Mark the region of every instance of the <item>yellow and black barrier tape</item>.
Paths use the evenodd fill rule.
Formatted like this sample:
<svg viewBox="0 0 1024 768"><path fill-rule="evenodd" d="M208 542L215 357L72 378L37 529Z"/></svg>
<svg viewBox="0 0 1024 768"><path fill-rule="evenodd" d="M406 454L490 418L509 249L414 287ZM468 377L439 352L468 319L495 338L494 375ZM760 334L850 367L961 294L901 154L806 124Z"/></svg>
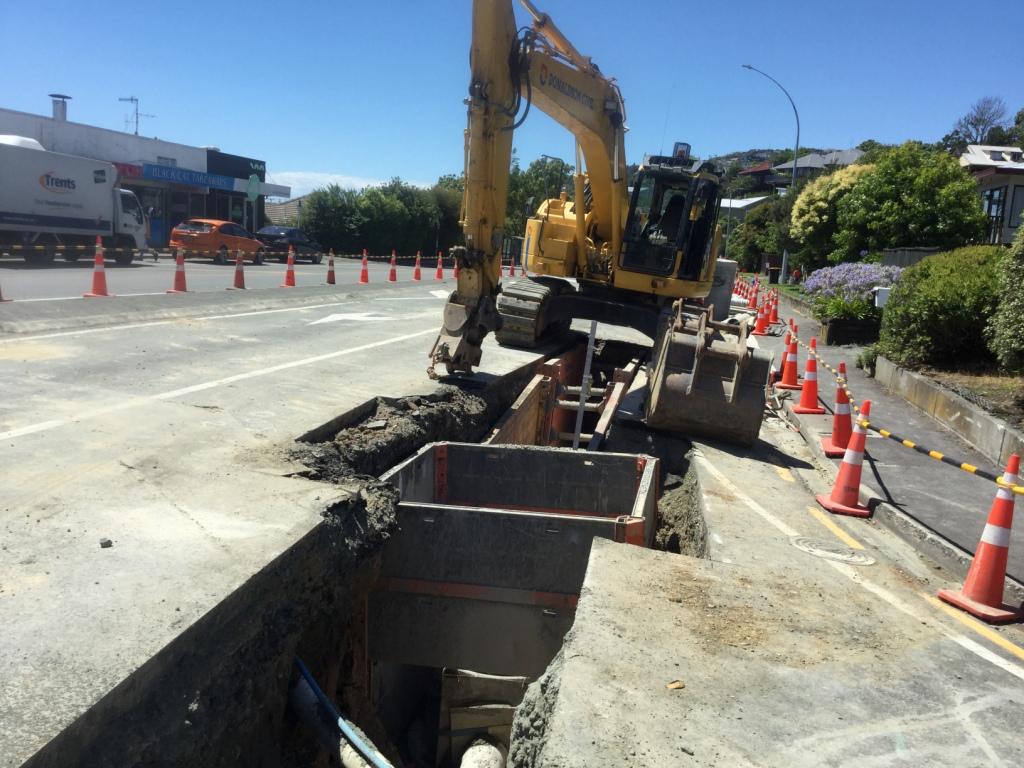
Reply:
<svg viewBox="0 0 1024 768"><path fill-rule="evenodd" d="M922 446L915 442L895 434L885 429L878 427L863 419L857 419L861 426L883 436L932 459L990 481L1003 488L1017 495L1024 495L1024 486L1018 485L1012 485L1004 481L1001 474L997 475L966 462L959 461L940 452ZM796 342L806 350L808 354L814 354L817 362L831 372L836 379L838 385L846 394L854 411L859 414L860 410L852 393L849 389L845 380L836 369L829 365L806 344L797 337Z"/></svg>

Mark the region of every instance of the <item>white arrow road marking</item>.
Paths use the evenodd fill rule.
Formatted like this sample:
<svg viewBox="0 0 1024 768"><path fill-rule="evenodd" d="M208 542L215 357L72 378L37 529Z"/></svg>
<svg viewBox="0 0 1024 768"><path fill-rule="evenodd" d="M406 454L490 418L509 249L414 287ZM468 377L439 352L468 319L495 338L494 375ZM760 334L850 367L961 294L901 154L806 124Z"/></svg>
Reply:
<svg viewBox="0 0 1024 768"><path fill-rule="evenodd" d="M368 322L381 321L390 319L389 317L370 313L335 313L311 322L306 325L311 325L343 321L349 321Z"/></svg>

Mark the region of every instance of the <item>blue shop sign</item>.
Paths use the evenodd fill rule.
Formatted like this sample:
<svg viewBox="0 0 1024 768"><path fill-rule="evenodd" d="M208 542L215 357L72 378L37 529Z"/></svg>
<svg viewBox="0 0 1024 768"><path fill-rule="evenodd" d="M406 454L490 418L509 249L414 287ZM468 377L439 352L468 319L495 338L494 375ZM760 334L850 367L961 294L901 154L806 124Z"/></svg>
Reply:
<svg viewBox="0 0 1024 768"><path fill-rule="evenodd" d="M150 164L144 164L142 174L143 178L197 187L207 187L228 190L234 190L235 180L231 177L175 167Z"/></svg>

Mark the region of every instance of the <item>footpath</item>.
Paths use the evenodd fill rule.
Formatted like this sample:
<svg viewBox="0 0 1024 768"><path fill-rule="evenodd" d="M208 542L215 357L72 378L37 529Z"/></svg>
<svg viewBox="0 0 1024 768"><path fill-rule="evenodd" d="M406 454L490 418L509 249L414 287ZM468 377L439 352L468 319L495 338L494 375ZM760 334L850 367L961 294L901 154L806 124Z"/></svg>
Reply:
<svg viewBox="0 0 1024 768"><path fill-rule="evenodd" d="M977 546L997 487L991 482L932 459L869 430L862 481L881 501L898 512L886 520L900 527L899 512L972 555ZM836 369L841 361L846 363L848 386L858 406L865 400L871 400L870 423L930 449L1000 475L1003 469L958 436L898 395L890 393L876 380L854 365L860 347L853 346L837 347L818 345L818 358ZM838 467L840 459L826 459L819 448L819 437L831 433L835 393L835 377L823 366L818 364L819 404L826 410L826 414L794 417L817 457ZM797 321L800 340L806 345L819 331L820 325L799 307L781 297L780 317ZM1019 582L1024 581L1024 525L1018 524L1012 531L1007 575ZM760 337L759 344L774 353L776 361L782 360L783 332L781 328L776 336ZM803 374L807 353L805 345L799 348L799 372ZM925 546L929 554L944 563L935 546ZM790 393L794 404L799 401L800 391Z"/></svg>

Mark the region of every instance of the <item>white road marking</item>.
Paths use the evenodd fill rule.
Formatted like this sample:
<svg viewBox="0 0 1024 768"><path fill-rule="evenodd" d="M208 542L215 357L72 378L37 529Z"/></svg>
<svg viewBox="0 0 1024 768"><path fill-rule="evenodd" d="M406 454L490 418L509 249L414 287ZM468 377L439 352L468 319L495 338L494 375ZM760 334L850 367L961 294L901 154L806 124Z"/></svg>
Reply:
<svg viewBox="0 0 1024 768"><path fill-rule="evenodd" d="M227 319L322 308L329 307L343 306L353 302L333 302L323 304L230 314L202 316L115 326L85 329L19 337L0 338L0 344L12 343L82 335L107 332L113 332L140 328L162 326L184 321L188 322Z"/></svg>
<svg viewBox="0 0 1024 768"><path fill-rule="evenodd" d="M313 325L343 321L372 322L390 319L386 316L370 313L334 313L306 324Z"/></svg>
<svg viewBox="0 0 1024 768"><path fill-rule="evenodd" d="M939 632L968 651L989 662L1019 679L1024 680L1024 668L1003 658L971 639L942 625L931 615L919 611L885 588L868 580L855 568L845 563L831 560L822 561L857 584L913 619ZM699 451L695 457L701 464L720 483L728 488L737 498L771 525L789 538L800 534L762 506L738 487L708 461Z"/></svg>
<svg viewBox="0 0 1024 768"><path fill-rule="evenodd" d="M79 413L77 416L61 420L50 420L6 431L0 433L0 440L4 440L42 432L103 415L143 405L155 401L164 401L234 383L349 355L392 344L399 343L438 332L432 328L412 333L390 338L324 354L292 361L265 368L250 371L161 393Z"/></svg>
<svg viewBox="0 0 1024 768"><path fill-rule="evenodd" d="M434 297L446 299L451 295L452 291L436 290L431 290L431 293Z"/></svg>

